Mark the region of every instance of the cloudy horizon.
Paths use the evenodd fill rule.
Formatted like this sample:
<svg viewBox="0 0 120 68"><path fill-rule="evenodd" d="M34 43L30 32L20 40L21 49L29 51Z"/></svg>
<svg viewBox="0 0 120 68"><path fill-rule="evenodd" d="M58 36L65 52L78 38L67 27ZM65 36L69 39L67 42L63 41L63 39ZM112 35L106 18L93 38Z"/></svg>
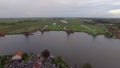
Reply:
<svg viewBox="0 0 120 68"><path fill-rule="evenodd" d="M116 0L0 0L0 18L11 18L28 17L90 17L94 18L92 17L103 18L120 18L120 1L118 0L114 1Z"/></svg>

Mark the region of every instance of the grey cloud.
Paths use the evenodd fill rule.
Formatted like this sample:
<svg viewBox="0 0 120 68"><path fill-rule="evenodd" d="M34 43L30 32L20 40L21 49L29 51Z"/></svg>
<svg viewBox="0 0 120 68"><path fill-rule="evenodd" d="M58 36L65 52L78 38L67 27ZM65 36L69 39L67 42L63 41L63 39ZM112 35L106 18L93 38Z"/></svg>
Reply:
<svg viewBox="0 0 120 68"><path fill-rule="evenodd" d="M107 12L111 11L109 10L120 9L120 1L118 0L0 0L0 15L1 19L3 17L55 17L59 16L68 17L120 17L120 15L111 15Z"/></svg>

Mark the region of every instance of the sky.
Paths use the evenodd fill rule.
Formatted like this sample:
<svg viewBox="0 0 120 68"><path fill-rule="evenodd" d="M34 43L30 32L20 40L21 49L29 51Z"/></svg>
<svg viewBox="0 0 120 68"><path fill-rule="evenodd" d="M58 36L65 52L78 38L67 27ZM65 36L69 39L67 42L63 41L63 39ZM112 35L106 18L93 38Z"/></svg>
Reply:
<svg viewBox="0 0 120 68"><path fill-rule="evenodd" d="M16 18L23 17L90 17L95 18L93 17L104 18L120 18L120 0L0 0L0 18L14 18L18 17Z"/></svg>

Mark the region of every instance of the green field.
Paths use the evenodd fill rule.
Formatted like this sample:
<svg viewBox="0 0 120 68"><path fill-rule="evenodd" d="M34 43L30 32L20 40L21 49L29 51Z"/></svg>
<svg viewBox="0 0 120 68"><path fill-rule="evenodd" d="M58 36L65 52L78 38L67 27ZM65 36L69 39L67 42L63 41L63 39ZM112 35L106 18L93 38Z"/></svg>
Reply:
<svg viewBox="0 0 120 68"><path fill-rule="evenodd" d="M64 28L65 27L67 28L65 29L70 29L75 31L76 32L83 32L93 35L99 35L103 34L104 36L106 29L107 28L103 27L97 26L93 24L87 23L85 23L83 19L75 18L61 18L63 19L59 18L36 18L32 19L32 18L30 19L0 19L0 32L2 32L8 34L17 34L27 31L36 31L41 30L44 26L48 25L47 29L49 29L51 31L65 31ZM65 21L68 23L61 22L62 21L60 20Z"/></svg>

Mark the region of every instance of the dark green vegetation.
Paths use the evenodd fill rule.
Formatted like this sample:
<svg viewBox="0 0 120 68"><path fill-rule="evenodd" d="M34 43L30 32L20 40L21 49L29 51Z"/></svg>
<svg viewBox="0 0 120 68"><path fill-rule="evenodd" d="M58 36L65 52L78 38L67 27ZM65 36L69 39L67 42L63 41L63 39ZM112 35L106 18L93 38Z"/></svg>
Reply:
<svg viewBox="0 0 120 68"><path fill-rule="evenodd" d="M31 32L40 30L41 31L44 26L48 25L48 27L47 27L43 30L52 31L66 31L65 28L68 30L71 30L75 32L83 32L93 35L99 35L103 34L101 35L105 34L106 28L104 27L98 26L95 24L93 23L96 21L92 20L91 22L91 19L87 19L73 18L32 18L30 19L0 19L0 32L7 34L18 34L24 32Z"/></svg>
<svg viewBox="0 0 120 68"><path fill-rule="evenodd" d="M0 68L5 68L3 66L10 63L11 61L12 55L3 55L5 56L0 56Z"/></svg>
<svg viewBox="0 0 120 68"><path fill-rule="evenodd" d="M51 62L53 63L51 64L54 64L58 66L60 68L68 68L68 66L63 60L60 56L53 58Z"/></svg>
<svg viewBox="0 0 120 68"><path fill-rule="evenodd" d="M92 68L91 64L87 63L86 63L82 65L82 68Z"/></svg>

